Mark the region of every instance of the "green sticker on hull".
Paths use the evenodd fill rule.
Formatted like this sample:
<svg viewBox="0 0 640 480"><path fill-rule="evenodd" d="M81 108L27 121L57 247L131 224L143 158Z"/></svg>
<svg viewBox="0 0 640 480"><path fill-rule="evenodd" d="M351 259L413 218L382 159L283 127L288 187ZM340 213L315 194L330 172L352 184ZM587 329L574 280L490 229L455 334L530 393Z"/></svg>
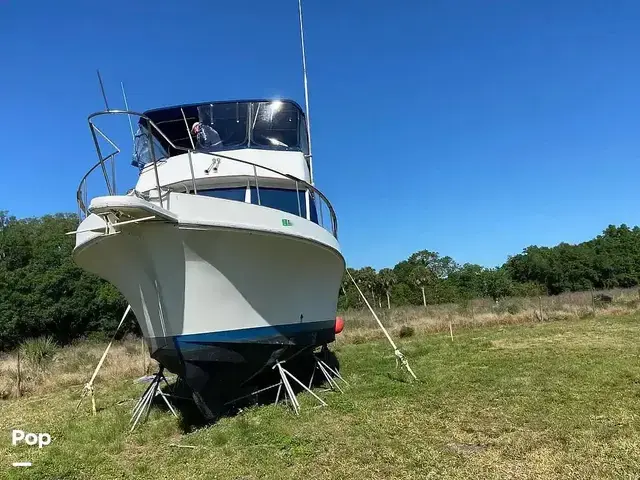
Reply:
<svg viewBox="0 0 640 480"><path fill-rule="evenodd" d="M293 225L291 221L287 219L282 219L282 225L285 226L291 226Z"/></svg>

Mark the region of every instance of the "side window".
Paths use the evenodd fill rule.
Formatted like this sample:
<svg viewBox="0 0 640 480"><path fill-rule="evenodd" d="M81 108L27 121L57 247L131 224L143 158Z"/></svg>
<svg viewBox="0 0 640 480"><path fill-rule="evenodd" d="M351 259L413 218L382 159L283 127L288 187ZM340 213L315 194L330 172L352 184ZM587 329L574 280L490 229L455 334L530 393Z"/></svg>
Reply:
<svg viewBox="0 0 640 480"><path fill-rule="evenodd" d="M251 187L251 202L253 203L283 211L306 218L306 213L305 190L299 190L296 196L296 190L273 188L259 188ZM310 197L310 218L314 223L318 223L316 207L313 197Z"/></svg>
<svg viewBox="0 0 640 480"><path fill-rule="evenodd" d="M198 190L198 194L224 199L239 201L244 202L245 200L246 187L235 187L231 188L221 188L205 190Z"/></svg>
<svg viewBox="0 0 640 480"><path fill-rule="evenodd" d="M319 225L318 219L318 215L315 196L314 197L313 192L310 196L310 220L315 223Z"/></svg>

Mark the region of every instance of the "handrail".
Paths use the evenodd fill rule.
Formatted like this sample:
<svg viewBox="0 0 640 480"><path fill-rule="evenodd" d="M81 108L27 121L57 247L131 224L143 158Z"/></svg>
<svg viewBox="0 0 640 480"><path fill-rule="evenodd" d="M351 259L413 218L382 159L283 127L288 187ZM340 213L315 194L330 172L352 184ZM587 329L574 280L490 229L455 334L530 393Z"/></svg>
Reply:
<svg viewBox="0 0 640 480"><path fill-rule="evenodd" d="M305 180L296 177L265 166L216 152L201 151L180 146L176 146L149 117L142 113L130 110L104 110L92 114L87 117L97 151L99 160L83 177L78 188L77 197L80 208L86 215L88 207L80 200L81 190L86 183L87 178L98 166L102 166L103 173L110 194L117 194L111 187L106 169L105 162L110 158L115 162L115 157L120 151L106 135L94 125L92 119L104 115L134 115L145 120L150 127L148 130L155 129L172 149L189 154L189 162L192 163L191 153L199 153L248 165L253 167L255 172L258 167L296 182L296 191L298 191L298 182L302 184L309 190L313 191L326 204L331 216L331 223L332 233L336 239L338 234L337 216L333 207L327 197L317 188ZM103 158L93 129L98 131L117 151ZM150 145L158 192L161 206L162 206L162 196L157 167L158 162L153 151L153 140L150 138ZM192 181L195 186L195 177L193 173L193 165L191 164ZM322 205L319 205L319 214L322 219Z"/></svg>
<svg viewBox="0 0 640 480"><path fill-rule="evenodd" d="M86 206L82 200L81 196L81 192L82 188L89 176L97 167L101 165L101 162L97 162L83 177L80 182L76 193L76 197L80 207L82 211L86 213ZM107 161L110 158L116 156L118 152L114 152L108 156L103 160Z"/></svg>

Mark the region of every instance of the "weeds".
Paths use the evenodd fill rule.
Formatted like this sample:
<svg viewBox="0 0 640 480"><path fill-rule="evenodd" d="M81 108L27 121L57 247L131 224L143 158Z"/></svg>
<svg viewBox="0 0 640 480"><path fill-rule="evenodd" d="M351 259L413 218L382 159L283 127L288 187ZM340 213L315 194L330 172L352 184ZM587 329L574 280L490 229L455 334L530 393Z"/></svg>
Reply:
<svg viewBox="0 0 640 480"><path fill-rule="evenodd" d="M32 395L64 389L75 386L81 388L90 378L106 346L95 342L79 342L63 347L54 346L49 340L33 339L23 343L20 349L22 390L24 395ZM144 375L146 371L155 371L157 363L150 358L146 349L142 350L139 338L129 337L113 344L96 379L96 386L115 378L135 378ZM12 398L16 395L17 373L17 350L0 358L0 399Z"/></svg>
<svg viewBox="0 0 640 480"><path fill-rule="evenodd" d="M489 299L476 299L455 304L446 304L422 306L406 306L390 309L377 309L377 314L385 327L393 334L400 336L400 330L404 325L413 327L416 333L427 333L446 332L450 321L458 328L466 328L490 325L506 325L555 320L576 320L592 318L603 315L613 316L630 314L640 309L640 289L634 288L609 290L600 292L572 292L556 296L511 298L502 299L498 304ZM378 328L369 311L352 309L340 313L345 321L345 329L337 338L337 343L361 343L380 337ZM594 298L599 298L597 307Z"/></svg>
<svg viewBox="0 0 640 480"><path fill-rule="evenodd" d="M53 361L59 348L52 337L48 336L43 336L38 338L28 339L23 342L19 348L22 358L33 368L38 371L43 371L47 369Z"/></svg>

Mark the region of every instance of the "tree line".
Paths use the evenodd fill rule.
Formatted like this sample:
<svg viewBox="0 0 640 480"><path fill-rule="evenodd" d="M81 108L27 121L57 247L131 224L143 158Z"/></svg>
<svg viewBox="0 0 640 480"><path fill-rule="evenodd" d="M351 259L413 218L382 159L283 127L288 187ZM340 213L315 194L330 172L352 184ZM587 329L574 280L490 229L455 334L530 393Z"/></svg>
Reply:
<svg viewBox="0 0 640 480"><path fill-rule="evenodd" d="M77 338L91 334L113 334L127 303L116 289L101 279L84 271L73 262L71 254L75 243L75 237L64 233L76 230L79 220L76 214L62 214L48 215L38 218L17 219L0 210L0 351L10 350L27 338L50 334L59 344L65 344Z"/></svg>
<svg viewBox="0 0 640 480"><path fill-rule="evenodd" d="M510 256L503 265L493 268L467 263L460 265L451 258L429 250L418 251L393 267L376 270L371 267L350 270L345 274L340 288L338 305L341 310L364 307L364 302L349 273L372 306L383 308L405 305L424 305L442 303L465 303L474 298L487 297L497 301L502 297L551 294L595 288L631 287L640 284L640 227L630 228L623 224L618 227L611 225L594 239L575 245L562 243L554 247L529 246L517 255ZM58 214L19 219L0 210L0 352L13 348L26 338L49 334L62 344L87 335L112 334L126 307L126 301L113 286L76 266L71 256L75 241L74 235L64 235L76 229L79 222L76 214ZM140 333L134 321L128 330Z"/></svg>
<svg viewBox="0 0 640 480"><path fill-rule="evenodd" d="M355 280L359 288L372 306L389 308L402 305L423 305L443 303L464 303L473 298L485 297L497 301L502 297L519 296L555 295L563 292L636 286L640 284L640 227L618 226L610 225L602 233L591 240L577 244L561 243L553 247L529 246L520 253L509 257L503 265L493 268L467 263L460 265L451 258L429 250L418 251L392 268L384 268L378 271L370 267L349 270L351 276L345 274L340 292L339 305L341 309L362 308L365 304L351 278Z"/></svg>

